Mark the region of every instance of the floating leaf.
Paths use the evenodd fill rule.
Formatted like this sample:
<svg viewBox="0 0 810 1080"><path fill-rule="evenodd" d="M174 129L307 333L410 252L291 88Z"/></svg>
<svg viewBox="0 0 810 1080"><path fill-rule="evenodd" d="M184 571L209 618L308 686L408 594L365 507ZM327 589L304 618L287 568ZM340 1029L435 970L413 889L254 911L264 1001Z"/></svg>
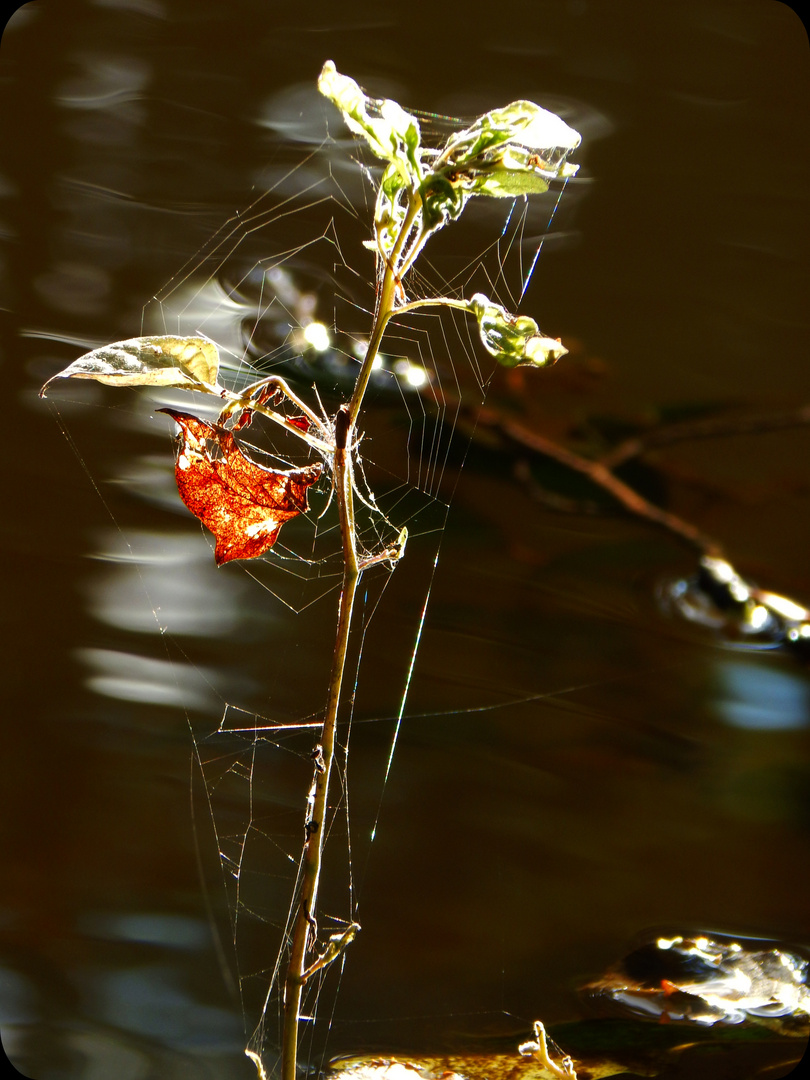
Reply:
<svg viewBox="0 0 810 1080"><path fill-rule="evenodd" d="M244 455L231 432L220 425L211 424L193 415L166 408L159 411L170 415L181 428L181 445L177 456L175 474L180 496L187 507L216 537L215 559L218 565L234 560L253 558L262 554L276 542L282 524L307 510L307 489L321 475L321 465L315 465L288 471L272 471L259 466Z"/></svg>
<svg viewBox="0 0 810 1080"><path fill-rule="evenodd" d="M466 302L468 309L477 319L481 338L485 347L502 365L510 368L523 365L538 367L551 365L568 351L559 341L542 335L535 321L527 316L513 316L501 306L491 301L484 295L479 293Z"/></svg>
<svg viewBox="0 0 810 1080"><path fill-rule="evenodd" d="M219 351L215 343L204 336L182 337L170 335L159 335L124 340L104 346L85 354L48 380L39 392L42 397L53 381L60 378L74 378L91 379L112 386L181 386L217 393L222 389L218 386Z"/></svg>
<svg viewBox="0 0 810 1080"><path fill-rule="evenodd" d="M449 1055L425 1056L401 1060L387 1055L362 1056L333 1060L326 1075L328 1080L570 1080L576 1080L575 1070L564 1071L549 1061L550 1068L534 1058L514 1054L494 1053L483 1054L461 1053ZM588 1080L600 1080L624 1071L620 1064L600 1062L588 1065Z"/></svg>

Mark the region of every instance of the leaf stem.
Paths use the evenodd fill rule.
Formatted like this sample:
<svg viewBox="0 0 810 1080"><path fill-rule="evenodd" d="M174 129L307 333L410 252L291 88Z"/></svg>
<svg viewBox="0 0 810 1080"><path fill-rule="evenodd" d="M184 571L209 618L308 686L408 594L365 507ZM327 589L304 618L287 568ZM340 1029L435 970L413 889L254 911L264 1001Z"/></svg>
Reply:
<svg viewBox="0 0 810 1080"><path fill-rule="evenodd" d="M419 299L405 303L397 308L394 314L398 316L418 309L423 307L438 306L453 308L467 312L470 312L470 307L467 301L444 297L439 297L435 298L427 298Z"/></svg>
<svg viewBox="0 0 810 1080"><path fill-rule="evenodd" d="M277 375L269 375L242 389L241 394L242 398L254 396L257 392L266 387L271 387L281 393L299 409L322 434L328 434L324 422L290 387L284 379Z"/></svg>
<svg viewBox="0 0 810 1080"><path fill-rule="evenodd" d="M416 260L430 237L437 229L439 226L429 229L423 228L408 250L403 257L399 269L400 278L404 277Z"/></svg>
<svg viewBox="0 0 810 1080"><path fill-rule="evenodd" d="M238 394L224 389L221 395L235 409L240 407L254 411L270 419L281 426L287 431L305 442L314 449L323 454L332 455L334 448L331 443L312 435L298 427L288 418L278 412L252 400L243 394ZM322 422L318 421L318 430L323 430ZM310 410L306 410L307 418L311 419ZM297 399L293 397L292 399L297 405Z"/></svg>

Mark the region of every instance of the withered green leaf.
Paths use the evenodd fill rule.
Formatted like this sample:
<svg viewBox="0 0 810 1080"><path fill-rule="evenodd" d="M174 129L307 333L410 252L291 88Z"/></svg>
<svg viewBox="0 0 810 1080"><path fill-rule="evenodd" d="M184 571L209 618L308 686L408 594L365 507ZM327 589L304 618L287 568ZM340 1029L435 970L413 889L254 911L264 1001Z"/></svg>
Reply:
<svg viewBox="0 0 810 1080"><path fill-rule="evenodd" d="M91 379L111 386L177 386L217 393L221 390L218 384L219 352L215 343L204 336L185 337L169 335L160 335L128 339L106 345L85 354L48 380L39 392L44 398L47 388L58 378Z"/></svg>

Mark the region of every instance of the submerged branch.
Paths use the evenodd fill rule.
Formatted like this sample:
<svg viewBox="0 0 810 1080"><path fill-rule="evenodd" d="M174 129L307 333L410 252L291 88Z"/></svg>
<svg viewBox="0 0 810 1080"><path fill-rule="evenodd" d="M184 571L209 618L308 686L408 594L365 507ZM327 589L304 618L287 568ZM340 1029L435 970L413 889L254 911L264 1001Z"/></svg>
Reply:
<svg viewBox="0 0 810 1080"><path fill-rule="evenodd" d="M722 547L718 542L684 519L655 505L621 480L601 462L586 458L564 447L511 419L491 414L495 425L508 437L519 444L550 458L569 468L586 476L592 483L606 491L631 513L654 523L680 538L704 555L722 558Z"/></svg>

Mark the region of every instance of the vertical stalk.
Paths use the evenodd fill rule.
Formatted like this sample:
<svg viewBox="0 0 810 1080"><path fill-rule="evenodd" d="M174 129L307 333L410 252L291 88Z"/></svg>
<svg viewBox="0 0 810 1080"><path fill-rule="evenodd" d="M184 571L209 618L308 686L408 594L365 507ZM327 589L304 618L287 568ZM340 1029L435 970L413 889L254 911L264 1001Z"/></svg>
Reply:
<svg viewBox="0 0 810 1080"><path fill-rule="evenodd" d="M334 486L339 515L344 561L344 567L336 635L326 708L320 743L314 754L315 764L308 802L299 903L292 930L292 949L285 981L281 1065L281 1080L297 1080L298 1037L300 1012L306 976L308 951L317 934L316 910L328 805L329 784L334 757L335 737L354 603L361 570L358 562L354 519L351 456L355 424L386 326L394 311L396 291L399 281L396 268L405 242L420 209L419 199L412 199L391 256L386 262L369 343L349 404L339 407L335 423Z"/></svg>
<svg viewBox="0 0 810 1080"><path fill-rule="evenodd" d="M354 602L359 576L356 548L350 463L351 430L348 407L342 405L336 417L335 434L334 478L344 552L344 570L327 704L319 747L315 750L315 764L305 831L302 879L299 904L293 928L291 956L285 982L282 1046L282 1080L296 1080L299 1019L310 934L314 937L317 930L316 908L328 805L329 783L334 756L335 736Z"/></svg>
<svg viewBox="0 0 810 1080"><path fill-rule="evenodd" d="M378 298L374 324L365 356L355 384L349 407L350 434L356 422L368 384L375 360L388 322L394 312L394 302L397 285L401 285L399 264L403 247L421 208L421 201L415 192L412 196L396 242L390 256L385 262L385 268Z"/></svg>

